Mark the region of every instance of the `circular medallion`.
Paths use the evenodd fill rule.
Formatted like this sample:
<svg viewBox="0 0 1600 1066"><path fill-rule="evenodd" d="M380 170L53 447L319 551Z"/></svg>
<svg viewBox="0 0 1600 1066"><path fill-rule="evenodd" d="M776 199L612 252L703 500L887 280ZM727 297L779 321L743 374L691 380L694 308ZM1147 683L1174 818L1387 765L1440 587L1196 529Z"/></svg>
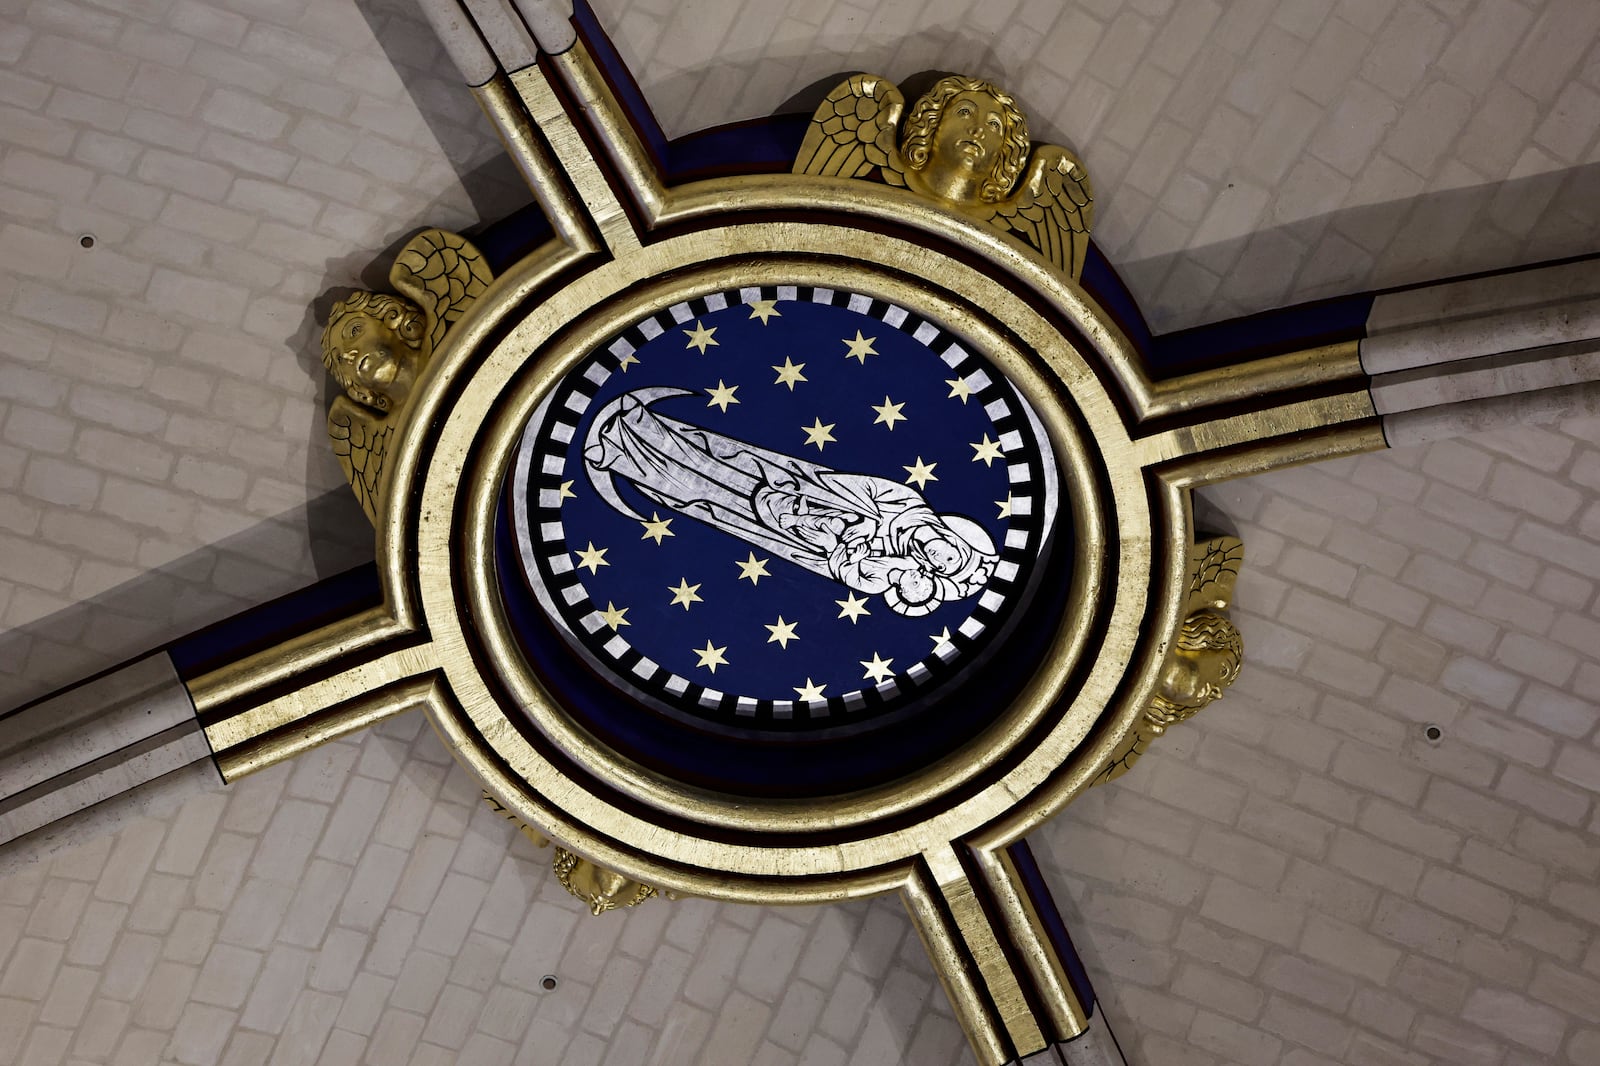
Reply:
<svg viewBox="0 0 1600 1066"><path fill-rule="evenodd" d="M655 712L730 736L847 736L913 715L937 702L952 681L985 664L1030 599L1058 524L1056 459L1035 415L1004 377L957 335L906 307L858 293L797 284L723 290L670 305L631 324L572 367L541 404L523 433L506 490L516 546L515 570L554 630L610 685Z"/></svg>

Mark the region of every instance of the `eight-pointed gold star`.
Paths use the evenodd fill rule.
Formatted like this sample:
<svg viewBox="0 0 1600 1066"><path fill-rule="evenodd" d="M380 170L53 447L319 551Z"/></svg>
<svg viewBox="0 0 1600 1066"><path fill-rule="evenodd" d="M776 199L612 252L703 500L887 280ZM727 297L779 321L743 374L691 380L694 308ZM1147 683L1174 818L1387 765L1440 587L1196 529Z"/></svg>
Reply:
<svg viewBox="0 0 1600 1066"><path fill-rule="evenodd" d="M826 684L818 685L814 684L811 678L807 677L804 687L795 687L798 701L805 702L814 702L826 699L824 692Z"/></svg>
<svg viewBox="0 0 1600 1066"><path fill-rule="evenodd" d="M753 585L758 585L760 577L771 577L765 566L769 560L763 559L758 560L751 550L746 561L735 561L741 572L739 579L750 579Z"/></svg>
<svg viewBox="0 0 1600 1066"><path fill-rule="evenodd" d="M893 675L892 665L893 659L884 660L875 650L872 661L859 661L865 669L864 678L873 680L875 684L880 684Z"/></svg>
<svg viewBox="0 0 1600 1066"><path fill-rule="evenodd" d="M741 403L734 395L739 386L726 386L723 380L719 378L717 387L706 391L709 397L707 406L717 406L725 414L729 405Z"/></svg>
<svg viewBox="0 0 1600 1066"><path fill-rule="evenodd" d="M786 650L788 641L800 639L794 632L796 623L785 622L780 613L776 624L765 625L771 635L769 636L768 643L777 642L782 649Z"/></svg>
<svg viewBox="0 0 1600 1066"><path fill-rule="evenodd" d="M626 373L631 365L637 365L640 361L632 352L621 357L619 361L619 368L622 372Z"/></svg>
<svg viewBox="0 0 1600 1066"><path fill-rule="evenodd" d="M698 318L695 329L681 331L689 338L686 348L697 348L703 356L708 346L720 346L713 336L717 328L706 329Z"/></svg>
<svg viewBox="0 0 1600 1066"><path fill-rule="evenodd" d="M857 330L855 339L842 339L849 349L846 354L846 358L857 358L859 363L863 365L867 356L878 354L872 346L876 338L864 338L861 331Z"/></svg>
<svg viewBox="0 0 1600 1066"><path fill-rule="evenodd" d="M775 308L776 300L754 300L747 305L751 308L750 319L760 318L764 326L767 325L769 317L783 317Z"/></svg>
<svg viewBox="0 0 1600 1066"><path fill-rule="evenodd" d="M570 498L575 498L576 494L571 490L575 480L566 480L561 483L558 492L558 501Z"/></svg>
<svg viewBox="0 0 1600 1066"><path fill-rule="evenodd" d="M959 398L964 406L972 391L965 378L947 379L945 383L951 386L951 391L946 398Z"/></svg>
<svg viewBox="0 0 1600 1066"><path fill-rule="evenodd" d="M709 637L704 649L691 649L699 658L696 666L707 667L714 675L717 665L728 665L724 653L728 646L714 647Z"/></svg>
<svg viewBox="0 0 1600 1066"><path fill-rule="evenodd" d="M933 473L938 463L924 464L919 454L914 466L902 466L908 473L907 484L915 483L919 489L924 489L928 481L936 481L940 479Z"/></svg>
<svg viewBox="0 0 1600 1066"><path fill-rule="evenodd" d="M669 605L682 605L687 612L690 608L691 603L704 601L697 593L701 583L690 585L685 578L681 578L679 586L667 588L674 594Z"/></svg>
<svg viewBox="0 0 1600 1066"><path fill-rule="evenodd" d="M606 611L598 612L605 623L614 631L618 630L620 626L632 625L626 620L625 616L629 608L617 608L614 603L608 600Z"/></svg>
<svg viewBox="0 0 1600 1066"><path fill-rule="evenodd" d="M860 616L871 614L866 605L867 599L856 597L854 593L849 592L846 600L836 600L835 602L841 609L838 618L848 618L853 624L857 622Z"/></svg>
<svg viewBox="0 0 1600 1066"><path fill-rule="evenodd" d="M1009 493L1007 497L1004 501L995 501L999 509L998 518L1008 518L1012 516L1012 508L1013 502L1012 497Z"/></svg>
<svg viewBox="0 0 1600 1066"><path fill-rule="evenodd" d="M870 408L878 414L873 424L884 423L891 432L897 421L907 420L907 416L900 413L905 403L893 403L887 394L882 405L875 405Z"/></svg>
<svg viewBox="0 0 1600 1066"><path fill-rule="evenodd" d="M981 442L970 445L976 453L972 461L983 461L987 467L992 465L993 460L1002 457L1002 445L997 441L992 441L986 432Z"/></svg>
<svg viewBox="0 0 1600 1066"><path fill-rule="evenodd" d="M609 549L604 548L596 549L590 540L586 549L576 553L579 559L578 568L587 567L593 575L598 572L599 567L612 565L603 558Z"/></svg>
<svg viewBox="0 0 1600 1066"><path fill-rule="evenodd" d="M787 385L791 393L796 382L804 382L808 380L801 372L806 364L795 364L790 357L786 357L785 362L782 366L775 365L771 368L778 372L778 376L774 383Z"/></svg>
<svg viewBox="0 0 1600 1066"><path fill-rule="evenodd" d="M822 424L818 416L811 427L800 427L807 436L805 444L815 444L821 452L827 442L835 442L836 438L830 433L837 423Z"/></svg>
<svg viewBox="0 0 1600 1066"><path fill-rule="evenodd" d="M672 518L661 520L654 510L650 520L646 521L641 520L641 525L645 528L641 539L651 539L659 546L665 537L671 537L676 535L669 528Z"/></svg>

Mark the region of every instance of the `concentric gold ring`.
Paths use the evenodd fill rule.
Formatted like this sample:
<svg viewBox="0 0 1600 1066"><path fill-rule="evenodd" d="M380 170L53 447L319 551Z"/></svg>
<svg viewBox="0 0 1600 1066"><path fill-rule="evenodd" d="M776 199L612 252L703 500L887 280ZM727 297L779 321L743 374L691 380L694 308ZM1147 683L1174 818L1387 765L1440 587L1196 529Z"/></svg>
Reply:
<svg viewBox="0 0 1600 1066"><path fill-rule="evenodd" d="M1093 366L1038 311L985 273L940 252L888 235L861 242L859 233L822 223L755 223L704 230L653 244L625 260L607 264L543 299L486 351L451 350L442 380L454 380L454 400L429 423L414 483L396 491L417 501L414 565L405 572L453 694L434 724L510 809L603 862L681 890L762 900L783 882L818 899L880 891L898 882L900 870L928 847L983 831L1025 800L1054 809L1076 786L1068 764L1103 718L1115 726L1143 701L1147 660L1159 650L1139 633L1151 608L1153 531L1185 524L1177 496L1148 486L1123 423ZM1006 375L1037 412L1057 451L1066 486L1063 504L1077 532L1070 589L1056 590L1062 611L1044 663L1009 709L964 748L909 778L860 793L801 803L712 794L640 767L597 742L540 682L518 651L497 598L493 542L495 507L516 441L533 409L565 373L627 321L708 291L758 284L810 284L849 288L909 307L956 333ZM516 723L524 709L536 726L530 733Z"/></svg>

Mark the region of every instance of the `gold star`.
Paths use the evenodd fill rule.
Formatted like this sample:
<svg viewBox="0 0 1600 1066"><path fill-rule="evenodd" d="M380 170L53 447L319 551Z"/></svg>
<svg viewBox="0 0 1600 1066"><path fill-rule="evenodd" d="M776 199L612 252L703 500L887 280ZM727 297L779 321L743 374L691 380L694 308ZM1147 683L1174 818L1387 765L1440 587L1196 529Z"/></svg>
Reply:
<svg viewBox="0 0 1600 1066"><path fill-rule="evenodd" d="M599 566L607 566L612 565L603 558L609 549L603 548L597 550L590 540L586 549L576 553L579 558L578 566L590 568L591 574L597 574Z"/></svg>
<svg viewBox="0 0 1600 1066"><path fill-rule="evenodd" d="M1007 497L1004 501L995 501L999 509L998 518L1008 518L1012 516L1012 497L1009 493Z"/></svg>
<svg viewBox="0 0 1600 1066"><path fill-rule="evenodd" d="M575 483L573 479L562 482L559 488L558 495L558 501L569 498L575 498L575 494L572 490L571 486Z"/></svg>
<svg viewBox="0 0 1600 1066"><path fill-rule="evenodd" d="M692 602L704 602L697 593L702 584L689 585L686 578L681 578L679 586L675 587L668 587L668 591L675 594L669 605L682 605L688 611Z"/></svg>
<svg viewBox="0 0 1600 1066"><path fill-rule="evenodd" d="M786 623L780 613L776 625L765 625L771 635L767 642L770 643L775 642L779 643L781 648L786 650L788 641L800 639L794 632L796 623Z"/></svg>
<svg viewBox="0 0 1600 1066"><path fill-rule="evenodd" d="M991 441L987 433L984 433L982 442L969 445L977 452L972 461L983 461L987 467L991 466L994 459L1001 458L1003 449L1000 443L996 441Z"/></svg>
<svg viewBox="0 0 1600 1066"><path fill-rule="evenodd" d="M640 521L645 531L640 539L651 539L659 546L662 542L664 537L671 537L676 535L669 529L670 523L673 519L669 518L664 520L659 519L658 513L653 511L650 521Z"/></svg>
<svg viewBox="0 0 1600 1066"><path fill-rule="evenodd" d="M758 560L751 551L746 561L735 561L741 571L739 579L750 579L753 586L758 584L761 577L771 577L765 566L769 560L764 559Z"/></svg>
<svg viewBox="0 0 1600 1066"><path fill-rule="evenodd" d="M824 691L826 684L816 686L808 676L803 687L795 687L800 702L815 702L825 700Z"/></svg>
<svg viewBox="0 0 1600 1066"><path fill-rule="evenodd" d="M951 391L946 398L959 398L964 406L971 393L971 389L964 377L955 379L947 379L945 383L951 386Z"/></svg>
<svg viewBox="0 0 1600 1066"><path fill-rule="evenodd" d="M846 344L849 348L846 354L846 358L857 358L859 363L864 366L866 356L878 354L872 346L876 338L864 338L860 330L857 330L855 340L842 339L842 343Z"/></svg>
<svg viewBox="0 0 1600 1066"><path fill-rule="evenodd" d="M783 317L775 308L776 300L755 300L748 305L751 309L750 319L760 318L764 326L767 325L769 317Z"/></svg>
<svg viewBox="0 0 1600 1066"><path fill-rule="evenodd" d="M930 639L933 641L935 652L947 645L951 645L951 635L948 626L945 626L939 634L932 635Z"/></svg>
<svg viewBox="0 0 1600 1066"><path fill-rule="evenodd" d="M691 649L699 658L696 666L707 667L714 675L717 665L727 665L728 663L723 653L727 650L727 646L714 647L709 637L705 649Z"/></svg>
<svg viewBox="0 0 1600 1066"><path fill-rule="evenodd" d="M936 481L940 479L933 473L938 463L924 464L919 454L914 466L902 466L908 472L907 483L915 483L919 489L924 489L928 481Z"/></svg>
<svg viewBox="0 0 1600 1066"><path fill-rule="evenodd" d="M701 321L697 318L695 329L682 331L689 339L686 348L697 348L703 356L708 346L720 346L713 338L716 328L707 329L703 327Z"/></svg>
<svg viewBox="0 0 1600 1066"><path fill-rule="evenodd" d="M604 621L614 632L621 626L632 624L624 618L629 608L616 608L614 604L608 600L607 609L599 613Z"/></svg>
<svg viewBox="0 0 1600 1066"><path fill-rule="evenodd" d="M884 680L893 675L891 667L893 659L883 660L875 650L872 661L859 661L865 669L864 679L871 679L876 684L881 684Z"/></svg>
<svg viewBox="0 0 1600 1066"><path fill-rule="evenodd" d="M634 354L630 353L619 359L619 368L622 372L626 373L631 365L637 365L640 361Z"/></svg>
<svg viewBox="0 0 1600 1066"><path fill-rule="evenodd" d="M741 402L733 395L739 386L725 386L723 380L719 378L718 387L706 391L710 397L707 406L717 406L725 414L729 405Z"/></svg>
<svg viewBox="0 0 1600 1066"><path fill-rule="evenodd" d="M806 364L795 364L790 357L786 357L785 363L781 366L773 365L772 369L778 372L778 376L774 384L786 384L791 392L797 382L804 382L808 380L801 372Z"/></svg>
<svg viewBox="0 0 1600 1066"><path fill-rule="evenodd" d="M871 406L878 416L872 424L885 424L891 432L897 421L907 420L907 416L899 413L906 403L893 403L886 394L883 405Z"/></svg>
<svg viewBox="0 0 1600 1066"><path fill-rule="evenodd" d="M870 611L866 607L867 600L858 598L852 592L847 594L847 599L834 601L841 609L838 618L848 618L854 625L862 615L869 615Z"/></svg>
<svg viewBox="0 0 1600 1066"><path fill-rule="evenodd" d="M806 444L815 444L820 452L824 447L825 443L836 441L831 431L837 423L822 424L818 416L811 427L800 427L807 436Z"/></svg>

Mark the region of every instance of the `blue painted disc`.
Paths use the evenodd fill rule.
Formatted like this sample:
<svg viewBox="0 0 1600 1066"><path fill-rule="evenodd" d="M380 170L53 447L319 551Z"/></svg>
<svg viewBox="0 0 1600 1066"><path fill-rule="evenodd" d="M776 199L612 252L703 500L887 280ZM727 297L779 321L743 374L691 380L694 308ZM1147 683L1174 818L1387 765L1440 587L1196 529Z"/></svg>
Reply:
<svg viewBox="0 0 1600 1066"><path fill-rule="evenodd" d="M1001 374L959 337L911 310L849 292L800 285L717 292L662 309L595 350L558 384L527 426L507 489L516 553L500 565L517 569L553 628L594 671L647 708L735 735L852 733L936 703L941 690L989 658L1032 593L1040 556L1057 532L1058 475L1050 443L1030 409Z"/></svg>

